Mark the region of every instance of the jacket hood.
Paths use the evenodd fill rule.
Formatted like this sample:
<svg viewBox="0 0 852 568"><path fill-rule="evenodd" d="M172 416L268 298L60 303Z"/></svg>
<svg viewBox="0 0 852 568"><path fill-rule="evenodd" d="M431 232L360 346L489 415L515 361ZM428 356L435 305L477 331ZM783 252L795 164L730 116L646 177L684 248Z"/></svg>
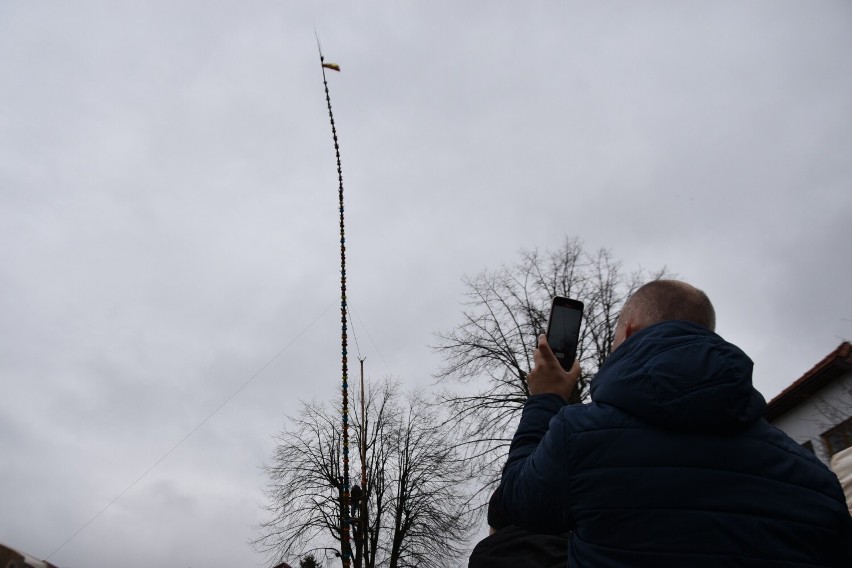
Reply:
<svg viewBox="0 0 852 568"><path fill-rule="evenodd" d="M702 326L686 321L667 321L647 327L627 339L606 361L590 385L593 402L609 404L648 423L667 429L718 432L738 430L756 421L763 415L766 405L764 397L752 387L752 361L743 351Z"/></svg>

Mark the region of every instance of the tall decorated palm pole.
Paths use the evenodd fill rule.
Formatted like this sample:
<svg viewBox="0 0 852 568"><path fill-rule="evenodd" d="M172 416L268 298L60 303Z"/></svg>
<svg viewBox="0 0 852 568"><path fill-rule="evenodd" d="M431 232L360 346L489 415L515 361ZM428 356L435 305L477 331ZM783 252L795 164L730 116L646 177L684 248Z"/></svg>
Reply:
<svg viewBox="0 0 852 568"><path fill-rule="evenodd" d="M340 267L341 283L341 354L342 376L342 445L343 475L339 486L340 496L341 526L341 556L343 568L349 568L352 558L350 540L350 529L351 521L349 501L350 493L349 474L348 373L347 348L347 319L345 233L344 216L344 191L339 144L333 114L326 74L326 69L340 71L339 66L325 61L317 38L324 88L332 132L337 165L339 188Z"/></svg>

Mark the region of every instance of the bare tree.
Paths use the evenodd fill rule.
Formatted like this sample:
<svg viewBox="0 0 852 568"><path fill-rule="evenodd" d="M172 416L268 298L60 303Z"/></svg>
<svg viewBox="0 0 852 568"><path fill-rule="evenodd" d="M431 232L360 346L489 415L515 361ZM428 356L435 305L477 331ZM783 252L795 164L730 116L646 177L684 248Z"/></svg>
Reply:
<svg viewBox="0 0 852 568"><path fill-rule="evenodd" d="M361 499L352 502L353 564L356 568L400 568L417 566L431 568L457 565L476 522L470 504L469 467L458 453L450 425L439 414L438 406L428 402L420 392L402 395L397 384L388 380L368 389L365 399L365 417L355 412L353 423L355 446L349 449L355 472L360 471L360 450L363 443L367 480L353 479L361 491ZM328 559L340 555L341 436L339 430L339 413L322 404L305 404L297 417L290 419L290 426L277 436L278 445L271 465L266 467L270 519L259 528L261 536L254 541L256 548L267 553L274 563L286 557L307 554L321 555Z"/></svg>
<svg viewBox="0 0 852 568"><path fill-rule="evenodd" d="M567 238L561 248L551 251L522 251L516 264L464 279L467 289L461 323L450 331L437 334L436 350L443 354L446 364L437 375L439 382L461 385L460 389L444 391L442 403L451 409L451 420L464 435L466 456L476 463L486 487L498 477L517 420L529 393L526 377L533 364L532 355L539 334L545 331L552 297L565 296L581 300L585 305L578 352L582 373L571 402L576 403L588 398L590 381L609 354L619 313L626 299L646 281L666 276L665 268L651 274L641 270L626 272L608 249L586 252L580 240Z"/></svg>

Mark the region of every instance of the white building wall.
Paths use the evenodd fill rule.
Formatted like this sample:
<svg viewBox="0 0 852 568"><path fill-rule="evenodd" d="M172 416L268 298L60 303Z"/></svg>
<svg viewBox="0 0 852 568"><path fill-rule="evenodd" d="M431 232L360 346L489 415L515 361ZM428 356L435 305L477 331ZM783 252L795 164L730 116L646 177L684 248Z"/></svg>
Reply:
<svg viewBox="0 0 852 568"><path fill-rule="evenodd" d="M852 372L848 372L840 378L833 381L810 398L770 423L783 431L798 443L803 444L807 441L811 442L816 454L826 465L830 465L830 457L821 436L823 433L852 416Z"/></svg>
<svg viewBox="0 0 852 568"><path fill-rule="evenodd" d="M852 446L832 456L831 467L840 481L845 494L848 508L852 515Z"/></svg>

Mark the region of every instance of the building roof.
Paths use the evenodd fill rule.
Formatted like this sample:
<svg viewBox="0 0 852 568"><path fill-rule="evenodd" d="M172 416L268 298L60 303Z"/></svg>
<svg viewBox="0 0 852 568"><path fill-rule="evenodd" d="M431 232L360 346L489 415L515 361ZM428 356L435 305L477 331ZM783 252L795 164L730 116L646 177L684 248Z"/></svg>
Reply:
<svg viewBox="0 0 852 568"><path fill-rule="evenodd" d="M39 560L15 549L2 544L0 544L0 566L8 567L11 566L25 568L57 568L56 566L46 561Z"/></svg>
<svg viewBox="0 0 852 568"><path fill-rule="evenodd" d="M770 401L767 406L765 416L768 421L774 420L798 405L834 380L852 369L852 344L846 340L836 349Z"/></svg>

